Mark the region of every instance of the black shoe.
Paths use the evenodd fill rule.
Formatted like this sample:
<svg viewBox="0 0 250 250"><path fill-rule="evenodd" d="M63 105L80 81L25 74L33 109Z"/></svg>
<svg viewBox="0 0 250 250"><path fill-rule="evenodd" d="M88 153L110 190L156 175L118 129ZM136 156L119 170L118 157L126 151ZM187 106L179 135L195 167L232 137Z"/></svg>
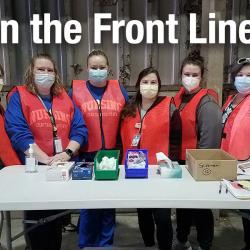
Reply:
<svg viewBox="0 0 250 250"><path fill-rule="evenodd" d="M155 246L155 242L144 242L145 247L151 247Z"/></svg>

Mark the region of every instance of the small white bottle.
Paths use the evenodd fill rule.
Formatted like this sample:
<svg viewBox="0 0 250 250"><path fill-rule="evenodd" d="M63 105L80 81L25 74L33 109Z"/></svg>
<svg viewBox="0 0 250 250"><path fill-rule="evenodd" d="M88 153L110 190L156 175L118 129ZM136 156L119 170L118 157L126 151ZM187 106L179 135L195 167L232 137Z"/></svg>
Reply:
<svg viewBox="0 0 250 250"><path fill-rule="evenodd" d="M37 168L36 159L35 160L33 145L35 144L29 144L29 148L28 152L29 154L30 155L26 156L25 165L25 172L28 173L33 173L37 172Z"/></svg>

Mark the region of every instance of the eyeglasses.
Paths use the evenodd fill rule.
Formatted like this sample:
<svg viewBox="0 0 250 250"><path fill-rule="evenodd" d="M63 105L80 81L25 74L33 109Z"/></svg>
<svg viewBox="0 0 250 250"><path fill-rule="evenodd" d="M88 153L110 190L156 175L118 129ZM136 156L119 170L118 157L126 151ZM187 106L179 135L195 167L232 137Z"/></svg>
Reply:
<svg viewBox="0 0 250 250"><path fill-rule="evenodd" d="M241 58L236 62L239 64L250 63L250 58Z"/></svg>

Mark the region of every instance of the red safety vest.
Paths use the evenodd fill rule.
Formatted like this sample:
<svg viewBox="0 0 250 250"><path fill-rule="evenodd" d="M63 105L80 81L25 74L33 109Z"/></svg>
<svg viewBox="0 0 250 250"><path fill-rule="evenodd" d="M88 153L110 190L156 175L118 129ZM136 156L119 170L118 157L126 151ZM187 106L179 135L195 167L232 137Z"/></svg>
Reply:
<svg viewBox="0 0 250 250"><path fill-rule="evenodd" d="M218 96L215 91L214 91L210 89L200 89L194 96L184 107L181 111L180 109L180 114L182 122L182 135L181 156L181 160L185 160L186 158L186 149L196 149L197 147L197 142L196 115L196 111L199 105L201 100L204 96L208 94L213 96L216 101L218 97ZM179 92L175 95L174 100L175 105L179 109L182 102L182 98L186 90L182 87Z"/></svg>
<svg viewBox="0 0 250 250"><path fill-rule="evenodd" d="M172 98L166 96L163 100L147 112L141 121L140 111L137 107L136 116L134 117L128 116L122 120L121 125L121 136L123 148L123 163L125 162L126 152L129 149L134 148L131 146L134 136L140 132L141 136L140 141L138 148L144 149L148 149L148 160L149 164L157 164L156 155L157 152L162 152L168 156L169 152L169 144L170 122L170 106ZM137 128L136 124L141 124L141 130Z"/></svg>
<svg viewBox="0 0 250 250"><path fill-rule="evenodd" d="M16 153L12 147L11 143L7 134L5 130L4 123L4 118L2 113L0 116L0 138L1 136L0 143L0 158L4 165L5 166L18 165L22 164L21 163ZM0 103L0 105L0 110L2 107Z"/></svg>
<svg viewBox="0 0 250 250"><path fill-rule="evenodd" d="M6 97L7 102L9 102L9 101L12 96L17 90L17 86L14 86L14 88L13 86L7 94Z"/></svg>
<svg viewBox="0 0 250 250"><path fill-rule="evenodd" d="M222 149L226 151L239 160L245 160L249 159L250 155L250 145L249 141L250 135L250 95L248 95L232 112L227 119L223 129L223 136L221 146ZM233 96L229 96L228 100L223 107L223 112L231 101Z"/></svg>
<svg viewBox="0 0 250 250"><path fill-rule="evenodd" d="M54 151L53 138L52 125L49 116L42 103L37 96L31 93L27 90L25 86L18 86L17 89L19 93L22 106L22 110L25 118L27 122L34 137L35 143L49 156L54 156ZM69 141L69 137L72 119L74 114L74 108L73 103L67 93L63 90L61 94L53 97L52 106L52 111L56 122L57 132L57 136L62 139L62 143L63 151L68 145Z"/></svg>
<svg viewBox="0 0 250 250"><path fill-rule="evenodd" d="M118 130L121 111L125 104L125 99L120 88L119 82L116 80L109 80L105 91L99 105L88 89L87 84L84 80L73 80L72 91L73 100L80 109L82 113L86 123L88 130L88 144L81 149L81 151L88 152L92 152L97 151L101 149L111 149L116 146L117 134Z"/></svg>

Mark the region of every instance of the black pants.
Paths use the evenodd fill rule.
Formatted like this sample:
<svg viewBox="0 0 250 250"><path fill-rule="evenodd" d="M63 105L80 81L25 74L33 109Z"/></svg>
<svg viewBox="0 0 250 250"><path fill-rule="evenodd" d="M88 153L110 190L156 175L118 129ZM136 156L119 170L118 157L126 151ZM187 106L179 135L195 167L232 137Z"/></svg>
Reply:
<svg viewBox="0 0 250 250"><path fill-rule="evenodd" d="M177 238L180 242L184 243L188 240L188 236L192 225L192 221L195 224L197 232L197 240L199 244L202 249L207 250L211 248L214 235L214 220L212 212L210 209L176 209L177 217Z"/></svg>
<svg viewBox="0 0 250 250"><path fill-rule="evenodd" d="M247 246L245 246L247 250L249 249L250 250L250 220L246 218L242 217L243 226L244 232L244 237L245 245Z"/></svg>
<svg viewBox="0 0 250 250"><path fill-rule="evenodd" d="M173 233L171 218L171 209L137 209L139 226L145 246L148 247L155 245L155 224L156 226L156 236L159 248L159 249L166 250L171 250L172 247Z"/></svg>
<svg viewBox="0 0 250 250"><path fill-rule="evenodd" d="M62 233L62 222L61 218L57 219L45 224L38 227L25 234L25 237L30 250L59 250L61 249ZM59 213L61 211L51 210L39 210L37 211L26 211L24 214L24 219L27 220L39 220L39 219L54 215ZM26 229L35 224L25 224L25 229Z"/></svg>

